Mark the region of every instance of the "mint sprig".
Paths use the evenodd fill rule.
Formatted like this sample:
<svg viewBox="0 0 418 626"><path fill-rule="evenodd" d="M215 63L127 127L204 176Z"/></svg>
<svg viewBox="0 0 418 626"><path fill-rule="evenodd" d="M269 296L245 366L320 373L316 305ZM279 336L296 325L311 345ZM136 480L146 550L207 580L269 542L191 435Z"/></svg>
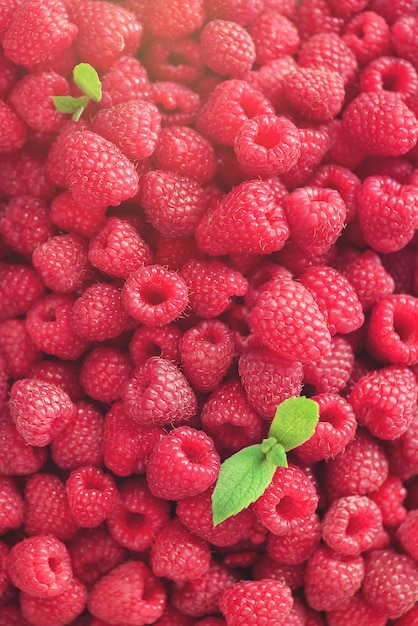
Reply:
<svg viewBox="0 0 418 626"><path fill-rule="evenodd" d="M319 420L319 407L316 402L302 396L287 399L279 405L268 432L268 437L259 444L252 445L242 449L224 461L221 466L220 471L212 497L212 508L213 522L215 526L230 517L237 514L259 498L270 484L277 467L287 467L287 461L286 452L300 445L311 437Z"/></svg>
<svg viewBox="0 0 418 626"><path fill-rule="evenodd" d="M80 63L74 67L73 74L73 81L85 95L76 98L71 96L51 96L57 110L62 113L72 113L72 119L77 122L90 101L100 102L102 95L102 88L100 79L95 69L89 63Z"/></svg>

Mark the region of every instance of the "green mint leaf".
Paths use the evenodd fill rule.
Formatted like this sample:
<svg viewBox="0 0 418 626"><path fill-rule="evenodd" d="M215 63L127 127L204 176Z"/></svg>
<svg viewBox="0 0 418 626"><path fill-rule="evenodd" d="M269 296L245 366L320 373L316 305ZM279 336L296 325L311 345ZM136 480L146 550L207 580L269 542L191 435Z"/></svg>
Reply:
<svg viewBox="0 0 418 626"><path fill-rule="evenodd" d="M266 456L267 460L271 461L275 466L288 467L287 456L284 448L281 443L276 442L276 444L267 452Z"/></svg>
<svg viewBox="0 0 418 626"><path fill-rule="evenodd" d="M274 437L283 447L286 452L300 445L309 439L313 434L319 419L319 405L314 401L302 396L303 397L292 397L282 402L278 407L268 433L269 437Z"/></svg>
<svg viewBox="0 0 418 626"><path fill-rule="evenodd" d="M102 96L101 83L98 75L95 69L89 63L80 63L74 67L73 76L74 83L80 88L82 92L92 100L99 102Z"/></svg>
<svg viewBox="0 0 418 626"><path fill-rule="evenodd" d="M222 464L216 485L212 495L212 503L213 523L216 525L246 508L258 499L269 485L276 469L275 465L267 459L261 448L261 443L244 448L224 461Z"/></svg>
<svg viewBox="0 0 418 626"><path fill-rule="evenodd" d="M77 98L70 96L52 96L53 101L56 109L61 113L67 114L72 113L73 115L72 117L74 121L77 121L86 107L89 101L88 97L84 96Z"/></svg>

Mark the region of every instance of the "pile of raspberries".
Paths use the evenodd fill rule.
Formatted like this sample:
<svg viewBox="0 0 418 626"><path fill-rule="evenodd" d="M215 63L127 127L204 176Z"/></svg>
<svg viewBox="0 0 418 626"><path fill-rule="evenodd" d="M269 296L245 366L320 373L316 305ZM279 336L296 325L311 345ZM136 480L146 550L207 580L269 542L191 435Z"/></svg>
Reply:
<svg viewBox="0 0 418 626"><path fill-rule="evenodd" d="M0 2L0 626L417 626L418 613L418 0L4 0ZM288 454L288 467L278 467L267 490L256 502L214 526L211 497L223 461L236 452L262 441L281 401L302 395L317 401L320 417L313 436ZM78 120L56 109L52 96L81 97L72 72L79 63L91 65L101 78L101 100L91 100Z"/></svg>

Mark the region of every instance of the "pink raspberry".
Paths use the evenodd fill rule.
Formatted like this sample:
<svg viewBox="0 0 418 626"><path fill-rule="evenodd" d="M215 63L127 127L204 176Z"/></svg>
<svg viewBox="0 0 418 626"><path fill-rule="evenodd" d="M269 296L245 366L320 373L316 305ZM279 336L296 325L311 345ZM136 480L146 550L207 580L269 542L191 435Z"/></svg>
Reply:
<svg viewBox="0 0 418 626"><path fill-rule="evenodd" d="M191 580L201 577L208 569L210 564L210 551L209 544L188 530L176 516L164 526L161 533L156 538L151 551L150 562L153 573L157 576L168 578L177 582Z"/></svg>
<svg viewBox="0 0 418 626"><path fill-rule="evenodd" d="M315 513L305 521L305 522L294 530L282 535L278 535L271 533L267 534L266 550L269 557L275 562L281 565L296 565L304 562L310 558L318 546L321 538L321 522L317 514Z"/></svg>
<svg viewBox="0 0 418 626"><path fill-rule="evenodd" d="M193 84L203 76L204 66L201 56L199 43L189 36L186 36L179 39L174 40L157 37L153 38L148 44L143 56L145 64L152 78L157 81L174 81L185 84Z"/></svg>
<svg viewBox="0 0 418 626"><path fill-rule="evenodd" d="M404 480L413 477L417 472L418 465L416 455L418 436L418 415L416 412L410 425L403 435L392 441L388 450L388 456L390 463L390 468L392 473Z"/></svg>
<svg viewBox="0 0 418 626"><path fill-rule="evenodd" d="M300 42L298 31L296 25L278 9L277 12L272 10L265 10L259 15L248 25L247 29L254 42L256 53L256 62L258 66L262 66L286 54L294 56L298 50Z"/></svg>
<svg viewBox="0 0 418 626"><path fill-rule="evenodd" d="M149 4L146 22L151 34L155 36L170 39L177 39L193 33L202 26L205 20L206 14L203 0L177 0L173 0L168 4L163 0L157 0Z"/></svg>
<svg viewBox="0 0 418 626"><path fill-rule="evenodd" d="M152 451L146 470L147 481L150 489L154 496L168 500L177 500L196 495L203 492L215 482L219 474L220 458L215 449L214 442L206 433L187 426L181 426L172 430L155 445Z"/></svg>
<svg viewBox="0 0 418 626"><path fill-rule="evenodd" d="M413 65L404 59L393 56L383 56L370 62L363 70L360 76L360 90L365 92L370 91L389 91L397 94L406 102L416 93L418 86L418 78L417 73Z"/></svg>
<svg viewBox="0 0 418 626"><path fill-rule="evenodd" d="M40 598L24 592L20 593L20 601L22 616L28 623L37 624L52 622L56 624L64 624L69 623L77 618L85 609L87 598L87 591L84 585L77 579L73 578L66 589L58 596L44 598Z"/></svg>
<svg viewBox="0 0 418 626"><path fill-rule="evenodd" d="M254 43L248 30L235 22L219 19L215 19L207 22L202 31L200 37L202 59L209 68L214 72L222 75L238 78L251 68L256 59L256 51Z"/></svg>
<svg viewBox="0 0 418 626"><path fill-rule="evenodd" d="M106 207L102 206L96 208L90 207L86 208L85 204L76 202L70 192L65 192L56 195L51 203L50 220L54 226L63 231L84 237L92 237L98 229L104 224L105 218Z"/></svg>
<svg viewBox="0 0 418 626"><path fill-rule="evenodd" d="M37 246L45 241L55 233L55 229L49 221L49 211L48 206L45 200L31 196L15 196L8 204L5 211L0 216L0 233L3 237L6 244L10 246L13 250L25 256L31 256Z"/></svg>
<svg viewBox="0 0 418 626"><path fill-rule="evenodd" d="M10 154L0 154L0 164L2 168L3 175L0 181L0 190L2 194L6 199L10 199L17 195L32 195L49 200L54 196L56 191L53 182L47 177L46 170L46 164L44 156L32 146L23 146L23 148Z"/></svg>
<svg viewBox="0 0 418 626"><path fill-rule="evenodd" d="M361 590L356 593L345 603L339 608L327 612L327 620L330 626L350 626L354 623L360 624L364 624L368 626L385 626L387 622L386 616L376 612L374 608L366 601Z"/></svg>
<svg viewBox="0 0 418 626"><path fill-rule="evenodd" d="M26 328L25 320L16 318L0 322L0 352L3 356L5 360L5 366L10 377L14 379L26 377L29 373L31 368L41 357L41 353L33 343Z"/></svg>
<svg viewBox="0 0 418 626"><path fill-rule="evenodd" d="M26 314L28 310L44 293L44 287L33 268L23 263L16 264L12 263L7 264L0 262L0 321L20 316Z"/></svg>
<svg viewBox="0 0 418 626"><path fill-rule="evenodd" d="M290 587L292 592L298 590L303 586L305 567L305 563L302 563L294 565L281 565L272 560L268 555L262 554L256 561L252 569L253 579L256 580L271 579L276 580ZM288 618L289 624L292 616L293 611L291 611ZM295 602L297 602L297 597L295 594ZM295 626L299 626L300 625L296 622Z"/></svg>
<svg viewBox="0 0 418 626"><path fill-rule="evenodd" d="M77 469L72 471L66 482L66 489L70 510L77 524L81 527L91 528L99 525L110 516L116 506L118 495L117 487L111 475L105 473L99 468L92 466L82 466Z"/></svg>
<svg viewBox="0 0 418 626"><path fill-rule="evenodd" d="M289 191L301 186L309 181L310 186L311 184L310 178L315 171L330 148L331 142L330 136L324 126L317 128L299 128L299 137L301 144L300 157L295 165L287 172L281 175L281 180L286 186ZM313 185L315 186L332 187L332 185ZM336 190L341 194L337 187Z"/></svg>
<svg viewBox="0 0 418 626"><path fill-rule="evenodd" d="M105 72L101 78L102 86L102 97L100 102L101 106L106 108L136 99L141 100L148 100L151 95L151 87L146 70L137 58L129 55L121 55L118 59L114 61L109 71Z"/></svg>
<svg viewBox="0 0 418 626"><path fill-rule="evenodd" d="M418 553L416 541L416 536L418 524L418 512L416 509L408 511L405 518L397 529L396 536L404 552L411 556L413 559L418 560L417 557Z"/></svg>
<svg viewBox="0 0 418 626"><path fill-rule="evenodd" d="M318 122L323 122L335 118L340 111L344 100L345 94L343 77L337 72L324 68L306 67L302 67L288 73L284 79L284 94L293 107L309 119Z"/></svg>
<svg viewBox="0 0 418 626"><path fill-rule="evenodd" d="M344 18L335 16L326 0L305 0L296 7L295 16L297 21L299 34L303 42L316 34L323 33L339 33L344 23Z"/></svg>
<svg viewBox="0 0 418 626"><path fill-rule="evenodd" d="M14 585L24 592L32 596L43 598L56 596L65 591L72 579L72 573L70 556L65 545L53 536L40 534L23 540L15 544L8 555L8 573Z"/></svg>
<svg viewBox="0 0 418 626"><path fill-rule="evenodd" d="M166 602L167 594L161 582L149 569L143 561L129 560L117 566L97 581L91 590L88 600L88 609L93 616L105 622L110 620L114 623L127 622L142 624L155 622L163 613Z"/></svg>
<svg viewBox="0 0 418 626"><path fill-rule="evenodd" d="M82 292L80 297L76 299L73 305L71 315L71 319L74 330L80 336L92 341L102 341L119 336L124 329L128 321L128 315L123 305L121 291L115 286L105 283L95 283Z"/></svg>
<svg viewBox="0 0 418 626"><path fill-rule="evenodd" d="M59 386L69 395L73 402L77 402L84 399L85 395L79 381L80 368L78 363L76 362L43 358L32 366L29 377Z"/></svg>
<svg viewBox="0 0 418 626"><path fill-rule="evenodd" d="M387 479L378 490L369 494L368 497L378 505L382 515L383 524L388 527L396 527L404 521L407 515L407 511L403 504L404 501L407 496L407 491L401 480L397 476L389 475Z"/></svg>
<svg viewBox="0 0 418 626"><path fill-rule="evenodd" d="M160 357L150 357L143 365L138 367L124 385L121 394L124 409L128 415L143 425L163 425L167 424L176 425L186 422L196 413L197 399L186 378L176 365Z"/></svg>
<svg viewBox="0 0 418 626"><path fill-rule="evenodd" d="M342 272L346 277L354 288L357 294L359 300L365 312L371 309L381 300L392 294L395 288L395 283L391 275L386 271L378 254L370 250L366 250L347 263L342 269Z"/></svg>
<svg viewBox="0 0 418 626"><path fill-rule="evenodd" d="M355 360L354 352L350 342L341 336L337 335L332 337L330 351L318 361L306 364L304 367L304 384L310 385L316 394L329 393L337 393L342 391L350 380Z"/></svg>
<svg viewBox="0 0 418 626"><path fill-rule="evenodd" d="M346 206L346 219L348 223L353 220L356 214L356 196L361 184L360 179L352 172L347 168L329 163L322 165L314 172L312 177L309 182L310 186L328 188L336 190L342 198Z"/></svg>
<svg viewBox="0 0 418 626"><path fill-rule="evenodd" d="M264 3L263 0L212 0L206 3L208 16L212 18L234 21L238 24L245 25L253 20L261 12Z"/></svg>
<svg viewBox="0 0 418 626"><path fill-rule="evenodd" d="M175 271L179 271L186 262L195 259L199 259L203 258L203 253L199 250L196 242L193 236L182 238L167 238L157 232L155 234L155 252L154 263L165 266L169 269Z"/></svg>
<svg viewBox="0 0 418 626"><path fill-rule="evenodd" d="M181 336L181 332L179 328L176 324L172 323L161 327L153 327L141 326L137 328L131 338L129 345L129 353L133 364L137 367L143 365L146 360L154 355L163 358L176 364L180 364L180 355L179 344Z"/></svg>
<svg viewBox="0 0 418 626"><path fill-rule="evenodd" d="M194 124L196 118L201 106L201 100L199 95L192 89L179 83L170 81L159 81L151 84L151 93L150 100L158 107L161 117L161 122L163 127L169 126L188 125Z"/></svg>
<svg viewBox="0 0 418 626"><path fill-rule="evenodd" d="M345 16L351 13L359 13L370 3L366 0L328 0L329 4L335 15L340 15Z"/></svg>
<svg viewBox="0 0 418 626"><path fill-rule="evenodd" d="M266 96L278 113L287 110L288 104L284 96L283 79L287 73L297 68L297 64L294 58L290 55L284 54L255 69L248 72L244 75L244 79L253 87Z"/></svg>
<svg viewBox="0 0 418 626"><path fill-rule="evenodd" d="M18 529L22 525L24 517L24 503L15 481L12 477L0 476L0 534L2 535L12 530Z"/></svg>
<svg viewBox="0 0 418 626"><path fill-rule="evenodd" d="M290 588L282 583L267 579L260 581L245 581L237 582L224 592L219 603L220 608L230 626L244 626L252 624L259 624L262 618L266 626L278 626L286 623L286 619L293 605L293 598Z"/></svg>
<svg viewBox="0 0 418 626"><path fill-rule="evenodd" d="M25 123L12 107L7 104L6 102L0 101L0 119L1 123L0 140L0 154L8 155L20 149L25 144L27 137L28 129Z"/></svg>
<svg viewBox="0 0 418 626"><path fill-rule="evenodd" d="M360 66L364 66L371 61L376 58L390 54L392 48L390 30L388 25L383 17L373 11L364 11L352 17L345 26L343 30L343 39L356 56Z"/></svg>
<svg viewBox="0 0 418 626"><path fill-rule="evenodd" d="M80 382L85 392L92 398L99 401L109 403L119 399L122 387L124 383L128 378L132 369L132 364L126 352L117 348L103 346L99 346L91 351L84 359L80 372Z"/></svg>
<svg viewBox="0 0 418 626"><path fill-rule="evenodd" d="M2 452L0 459L0 473L5 476L12 476L27 475L38 472L45 462L47 457L47 449L38 447L28 446L25 440L19 433L14 422L11 417L7 405L0 412L0 438L3 443Z"/></svg>
<svg viewBox="0 0 418 626"><path fill-rule="evenodd" d="M418 23L416 17L416 7L410 15L400 15L393 24L391 30L393 46L398 56L410 62L416 69L418 64L417 62L416 43L418 35Z"/></svg>
<svg viewBox="0 0 418 626"><path fill-rule="evenodd" d="M346 85L350 83L355 77L358 67L358 63L355 55L340 36L334 32L319 32L302 43L298 53L298 64L302 67L316 67L321 66L333 71L338 72L343 78Z"/></svg>
<svg viewBox="0 0 418 626"><path fill-rule="evenodd" d="M44 285L53 291L60 293L70 293L83 287L92 276L92 272L87 257L88 245L86 241L77 235L69 234L55 236L37 246L33 252L32 257L32 263L41 278Z"/></svg>

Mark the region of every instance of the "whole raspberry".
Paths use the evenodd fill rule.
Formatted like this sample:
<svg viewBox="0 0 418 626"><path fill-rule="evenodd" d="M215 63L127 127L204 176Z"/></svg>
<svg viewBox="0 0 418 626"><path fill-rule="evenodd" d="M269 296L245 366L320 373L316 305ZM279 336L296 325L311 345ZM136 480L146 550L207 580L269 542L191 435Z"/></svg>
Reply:
<svg viewBox="0 0 418 626"><path fill-rule="evenodd" d="M289 191L301 186L308 182L312 186L332 187L332 185L314 185L309 179L315 171L330 148L331 142L329 134L324 126L317 128L299 128L299 137L301 144L300 157L295 165L287 172L281 175L280 179L286 186ZM339 189L335 188L341 195ZM345 199L342 195L344 203Z"/></svg>
<svg viewBox="0 0 418 626"><path fill-rule="evenodd" d="M299 47L300 41L298 31L296 25L279 10L275 11L267 9L259 15L248 25L247 29L254 43L256 52L256 62L258 66L262 66L286 54L294 57Z"/></svg>
<svg viewBox="0 0 418 626"><path fill-rule="evenodd" d="M72 471L66 482L66 491L70 509L75 520L80 527L84 527L91 528L100 525L113 511L117 503L118 493L116 485L111 475L105 473L99 468L92 466L82 466L77 469Z"/></svg>
<svg viewBox="0 0 418 626"><path fill-rule="evenodd" d="M139 626L156 621L163 613L167 595L161 582L152 573L144 562L140 561L129 560L117 566L96 582L91 591L88 600L88 609L92 615L105 622L110 621L114 623L134 623Z"/></svg>
<svg viewBox="0 0 418 626"><path fill-rule="evenodd" d="M416 455L418 436L418 415L416 412L408 429L398 439L394 439L391 443L388 450L388 456L390 463L390 468L392 473L404 480L413 477L417 472L417 459Z"/></svg>
<svg viewBox="0 0 418 626"><path fill-rule="evenodd" d="M404 59L393 56L383 56L370 62L363 70L360 77L360 91L374 91L378 92L383 90L395 93L401 97L406 103L416 93L418 86L418 78L417 73L413 65Z"/></svg>
<svg viewBox="0 0 418 626"><path fill-rule="evenodd" d="M331 338L326 321L310 291L300 283L289 279L272 281L271 287L264 291L250 314L250 325L254 333L262 343L278 353L282 357L288 360L297 360L303 364L320 359L330 348Z"/></svg>
<svg viewBox="0 0 418 626"><path fill-rule="evenodd" d="M5 210L0 216L0 233L3 237L6 244L8 245L15 251L26 256L30 256L38 245L42 243L54 234L55 230L53 226L49 221L49 209L45 200L31 196L15 196L8 204Z"/></svg>
<svg viewBox="0 0 418 626"><path fill-rule="evenodd" d="M391 549L375 550L368 553L365 560L365 573L362 588L365 597L374 610L390 619L396 619L414 606L418 590L418 570L416 561L406 554L398 553Z"/></svg>
<svg viewBox="0 0 418 626"><path fill-rule="evenodd" d="M50 218L51 223L60 230L77 235L88 238L92 237L100 227L104 224L105 218L106 207L102 206L98 207L87 207L82 203L76 202L70 192L65 192L56 195L51 203Z"/></svg>
<svg viewBox="0 0 418 626"><path fill-rule="evenodd" d="M174 81L185 84L194 84L203 76L204 66L201 56L199 43L193 38L188 35L179 39L174 40L155 37L149 42L143 56L144 62L153 80L158 81Z"/></svg>
<svg viewBox="0 0 418 626"><path fill-rule="evenodd" d="M212 71L221 75L229 76L238 78L246 72L250 70L256 59L256 52L254 43L248 30L235 22L219 19L215 19L207 22L202 31L200 37L202 59L205 63Z"/></svg>
<svg viewBox="0 0 418 626"><path fill-rule="evenodd" d="M288 104L284 95L283 80L287 73L297 68L297 64L293 56L284 54L259 67L248 72L244 76L245 80L253 87L261 92L271 103L278 113L284 111L288 108Z"/></svg>
<svg viewBox="0 0 418 626"><path fill-rule="evenodd" d="M196 495L203 492L215 482L219 474L220 458L215 449L214 442L206 433L187 426L181 426L172 430L155 445L146 468L146 476L149 487L154 496L168 500L177 500Z"/></svg>
<svg viewBox="0 0 418 626"><path fill-rule="evenodd" d="M369 494L368 497L378 505L382 515L383 524L388 527L396 527L404 521L407 515L407 511L403 503L407 495L407 491L401 480L397 476L389 475L387 479L378 490Z"/></svg>
<svg viewBox="0 0 418 626"><path fill-rule="evenodd" d="M193 33L202 26L206 18L206 14L203 0L176 0L170 0L167 4L167 0L156 0L149 4L146 21L148 29L152 35L169 39L177 39Z"/></svg>
<svg viewBox="0 0 418 626"><path fill-rule="evenodd" d="M70 556L65 545L53 536L40 534L16 543L9 553L7 559L8 573L14 585L29 595L44 598L56 596L64 592L72 580L72 573Z"/></svg>
<svg viewBox="0 0 418 626"><path fill-rule="evenodd" d="M191 580L201 577L208 569L210 564L210 551L209 544L188 530L178 518L174 517L165 525L153 544L150 559L151 569L156 576L168 578L177 582Z"/></svg>
<svg viewBox="0 0 418 626"><path fill-rule="evenodd" d="M358 63L355 55L341 37L336 32L321 32L314 35L301 44L298 54L298 64L302 67L316 67L321 66L338 73L342 76L346 85L350 83L355 78L358 67Z"/></svg>
<svg viewBox="0 0 418 626"><path fill-rule="evenodd" d="M104 346L99 346L91 351L84 359L80 372L80 382L85 392L92 398L102 402L109 403L119 399L122 387L124 383L128 378L132 369L132 364L126 352L117 348Z"/></svg>
<svg viewBox="0 0 418 626"><path fill-rule="evenodd" d="M172 323L161 327L155 327L141 326L136 329L129 344L129 353L133 364L137 367L143 365L146 360L153 356L161 357L178 365L180 362L180 357L179 344L181 336L181 332L179 328L176 324Z"/></svg>
<svg viewBox="0 0 418 626"><path fill-rule="evenodd" d="M43 598L35 597L30 594L22 592L20 595L20 601L22 616L29 624L44 624L48 623L52 624L61 625L67 624L76 619L85 609L87 598L87 591L84 585L74 577L64 591L58 596Z"/></svg>
<svg viewBox="0 0 418 626"><path fill-rule="evenodd" d="M395 283L391 275L386 271L378 254L370 250L366 250L348 263L342 268L342 272L346 277L354 288L365 313L369 310L382 299L384 299L392 294L395 288Z"/></svg>
<svg viewBox="0 0 418 626"><path fill-rule="evenodd" d="M32 379L20 379L13 384L10 390L9 408L13 419L19 432L28 444L41 447L51 443L55 436L61 431L75 418L77 409L67 394L59 386Z"/></svg>
<svg viewBox="0 0 418 626"><path fill-rule="evenodd" d="M79 336L94 341L102 341L119 336L124 329L128 321L128 315L123 306L121 292L117 287L106 283L95 283L86 289L75 301L72 308L71 317L72 324L75 331Z"/></svg>
<svg viewBox="0 0 418 626"><path fill-rule="evenodd" d="M355 358L354 351L349 341L338 335L332 336L330 351L326 354L318 361L306 364L304 367L304 383L311 386L316 394L329 393L337 393L344 389L349 381L354 366Z"/></svg>
<svg viewBox="0 0 418 626"><path fill-rule="evenodd" d="M186 378L176 365L160 357L150 357L143 365L138 367L124 385L121 394L124 409L128 415L143 425L163 425L167 424L176 425L186 422L196 413L197 399Z"/></svg>
<svg viewBox="0 0 418 626"><path fill-rule="evenodd" d="M161 122L163 127L169 126L188 125L194 124L197 114L201 107L201 103L200 96L192 89L179 83L170 81L159 81L151 84L151 93L150 100L158 107L161 117Z"/></svg>
<svg viewBox="0 0 418 626"><path fill-rule="evenodd" d="M21 149L10 154L0 154L0 162L2 169L3 175L0 181L0 190L2 194L6 199L10 199L17 195L31 195L49 200L55 195L56 190L52 181L47 177L45 157L42 149L36 149L32 146L24 146Z"/></svg>
<svg viewBox="0 0 418 626"><path fill-rule="evenodd" d="M42 280L45 286L55 292L62 293L70 293L79 289L86 285L92 277L92 272L87 257L88 245L86 241L77 235L71 234L64 234L55 236L37 246L33 252L32 257L32 263Z"/></svg>
<svg viewBox="0 0 418 626"><path fill-rule="evenodd" d="M284 77L284 94L293 107L295 108L307 118L317 122L323 122L335 118L340 111L345 97L344 82L343 77L337 72L324 68L306 67L302 67L290 72Z"/></svg>
<svg viewBox="0 0 418 626"><path fill-rule="evenodd" d="M343 131L346 136L354 145L370 155L397 156L405 154L416 145L418 134L418 125L415 116L412 112L395 93L383 92L362 92L349 103L342 116Z"/></svg>
<svg viewBox="0 0 418 626"><path fill-rule="evenodd" d="M122 7L100 0L96 3L92 0L73 3L71 9L72 17L78 29L78 35L76 39L77 49L82 60L101 70L108 70L121 55L136 54L141 41L143 30L142 24L136 19L135 15Z"/></svg>
<svg viewBox="0 0 418 626"><path fill-rule="evenodd" d="M25 320L14 318L0 323L0 352L3 356L5 360L5 367L10 377L14 379L28 377L31 368L41 357L41 353L33 343L26 328Z"/></svg>
<svg viewBox="0 0 418 626"><path fill-rule="evenodd" d="M117 505L106 521L109 531L113 538L119 545L138 552L150 548L169 518L169 510L168 503L152 495L144 478L131 477L119 485Z"/></svg>
<svg viewBox="0 0 418 626"><path fill-rule="evenodd" d="M305 41L319 33L339 33L344 23L344 18L334 15L328 3L324 0L305 0L296 6L295 16L297 22L299 34L302 41Z"/></svg>
<svg viewBox="0 0 418 626"><path fill-rule="evenodd" d="M0 101L0 119L1 123L0 140L0 154L8 155L20 149L25 143L27 138L28 132L27 126L13 108L6 103L7 102Z"/></svg>
<svg viewBox="0 0 418 626"><path fill-rule="evenodd" d="M19 528L23 522L24 514L24 503L14 479L6 476L0 476L0 536L11 530Z"/></svg>
<svg viewBox="0 0 418 626"><path fill-rule="evenodd" d="M43 358L32 366L29 377L59 386L69 395L73 402L77 402L84 399L85 395L79 381L80 368L78 363L72 361Z"/></svg>
<svg viewBox="0 0 418 626"><path fill-rule="evenodd" d="M6 56L16 64L28 67L45 60L51 55L58 53L72 44L78 32L77 26L69 20L68 14L64 3L58 0L26 0L17 7L5 33L3 41L3 45Z"/></svg>
<svg viewBox="0 0 418 626"><path fill-rule="evenodd" d="M392 36L392 43L397 55L413 64L414 67L417 68L417 62L416 43L418 35L418 23L416 17L416 8L411 15L403 15L398 18L392 26L391 32Z"/></svg>
<svg viewBox="0 0 418 626"><path fill-rule="evenodd" d="M33 268L24 264L0 263L0 321L24 315L28 310L44 293L44 287Z"/></svg>
<svg viewBox="0 0 418 626"><path fill-rule="evenodd" d="M28 446L25 440L18 431L15 424L10 415L8 407L6 405L0 413L0 440L2 443L2 453L0 457L0 473L4 476L14 476L27 475L38 472L46 461L47 455L47 449L38 447Z"/></svg>
<svg viewBox="0 0 418 626"><path fill-rule="evenodd" d="M253 579L256 580L271 579L276 580L290 587L292 591L295 591L303 586L304 582L305 563L302 563L294 565L282 565L275 562L267 554L261 554L254 564L252 569ZM288 615L292 616L292 612ZM295 626L299 626L297 623Z"/></svg>
<svg viewBox="0 0 418 626"><path fill-rule="evenodd" d="M108 108L115 105L137 99L141 100L150 98L151 94L151 88L146 69L137 58L129 55L121 55L112 65L109 71L105 72L102 77L102 97L100 102L101 106Z"/></svg>
<svg viewBox="0 0 418 626"><path fill-rule="evenodd" d="M346 206L346 219L348 223L353 220L356 214L356 196L361 184L361 182L357 175L347 168L329 163L322 165L314 172L312 177L309 181L309 185L316 187L322 187L336 190L342 198Z"/></svg>
<svg viewBox="0 0 418 626"><path fill-rule="evenodd" d="M388 25L383 17L373 11L364 11L352 16L344 28L342 38L356 56L360 66L364 66L371 61L376 58L390 54L392 47L390 30Z"/></svg>
<svg viewBox="0 0 418 626"><path fill-rule="evenodd" d="M296 565L305 562L314 552L318 546L321 538L321 523L316 512L294 531L291 531L283 535L278 535L271 533L267 534L266 550L269 557L275 562L281 565Z"/></svg>
<svg viewBox="0 0 418 626"><path fill-rule="evenodd" d="M286 619L293 605L293 598L290 588L284 584L277 581L267 579L259 581L243 581L235 583L224 592L219 602L219 606L226 619L229 626L243 626L258 625L261 621L267 626L278 626L287 623Z"/></svg>

